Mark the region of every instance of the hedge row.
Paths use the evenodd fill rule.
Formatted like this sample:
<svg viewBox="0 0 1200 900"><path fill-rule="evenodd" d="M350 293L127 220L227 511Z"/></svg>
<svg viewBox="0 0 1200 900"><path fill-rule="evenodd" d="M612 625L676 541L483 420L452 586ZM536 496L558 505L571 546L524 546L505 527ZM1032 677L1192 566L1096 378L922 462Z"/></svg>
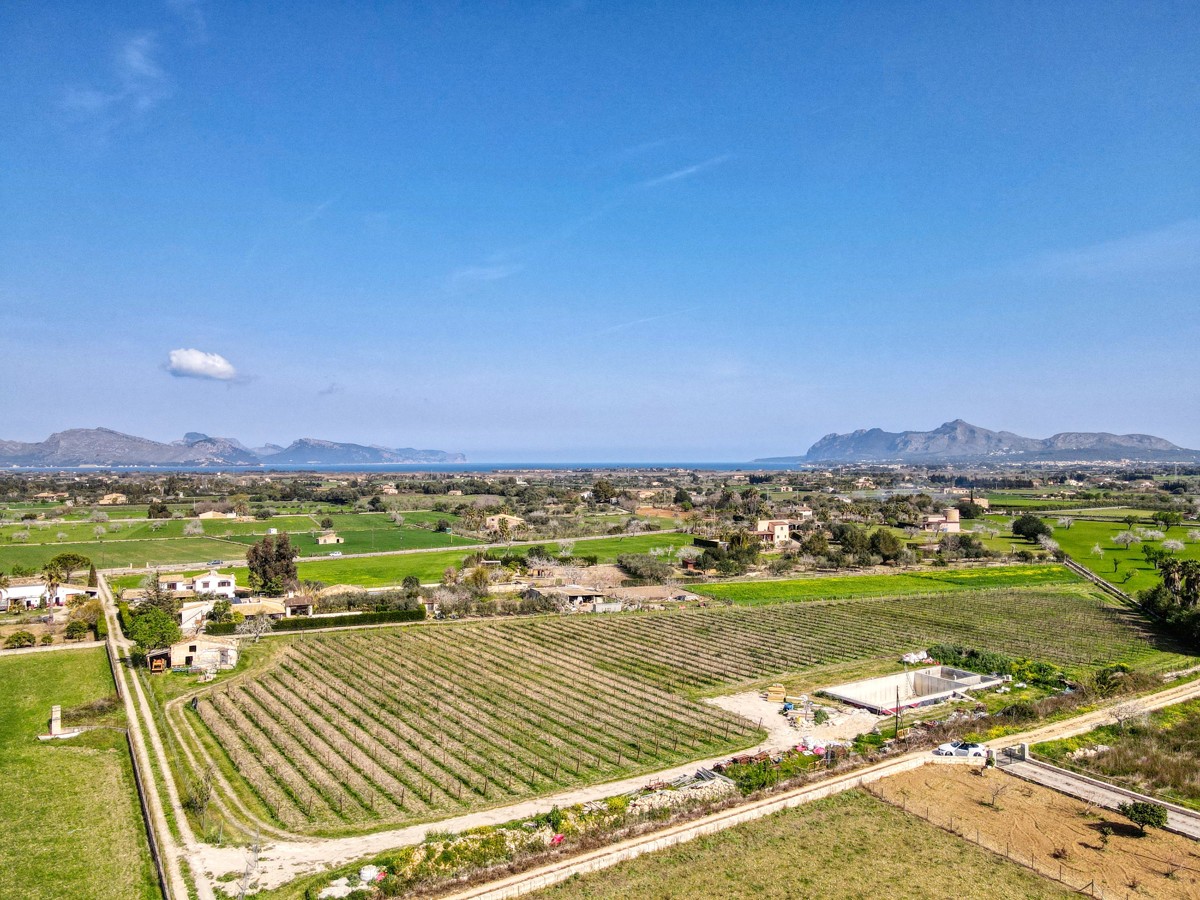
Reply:
<svg viewBox="0 0 1200 900"><path fill-rule="evenodd" d="M273 625L273 632L294 631L333 627L369 625L424 620L426 611L423 606L413 610L408 610L361 613L316 618L308 617L297 617L278 620ZM209 623L204 630L209 635L234 635L237 626L233 623Z"/></svg>
<svg viewBox="0 0 1200 900"><path fill-rule="evenodd" d="M287 631L331 627L377 624L424 620L426 613L424 605L416 609L352 614L317 618L305 617L288 618L275 622L273 631Z"/></svg>

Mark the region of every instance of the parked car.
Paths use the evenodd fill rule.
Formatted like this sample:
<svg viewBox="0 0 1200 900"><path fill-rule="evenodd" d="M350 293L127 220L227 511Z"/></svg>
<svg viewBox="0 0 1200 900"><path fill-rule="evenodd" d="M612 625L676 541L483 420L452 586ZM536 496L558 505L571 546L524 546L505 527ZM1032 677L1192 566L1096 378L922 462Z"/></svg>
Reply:
<svg viewBox="0 0 1200 900"><path fill-rule="evenodd" d="M223 566L225 561L218 559L214 560L209 560L207 565L212 566Z"/></svg>
<svg viewBox="0 0 1200 900"><path fill-rule="evenodd" d="M955 741L939 745L933 752L935 755L944 756L967 757L987 757L987 748L983 745L978 743L963 741Z"/></svg>
<svg viewBox="0 0 1200 900"><path fill-rule="evenodd" d="M328 554L328 556L333 557L340 557L343 555L341 551L333 551Z"/></svg>

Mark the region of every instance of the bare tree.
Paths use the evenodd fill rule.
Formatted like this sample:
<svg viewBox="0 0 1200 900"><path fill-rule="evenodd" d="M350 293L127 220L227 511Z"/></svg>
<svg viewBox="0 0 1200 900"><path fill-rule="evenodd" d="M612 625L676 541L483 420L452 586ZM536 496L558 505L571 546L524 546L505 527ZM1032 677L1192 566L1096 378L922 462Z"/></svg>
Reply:
<svg viewBox="0 0 1200 900"><path fill-rule="evenodd" d="M1103 547L1098 543L1096 543L1091 550L1091 555L1103 558L1105 552Z"/></svg>
<svg viewBox="0 0 1200 900"><path fill-rule="evenodd" d="M990 806L994 809L1000 809L998 802L1001 797L1008 791L1011 785L1009 782L994 782L991 787L990 794Z"/></svg>
<svg viewBox="0 0 1200 900"><path fill-rule="evenodd" d="M1110 712L1110 716L1123 732L1130 723L1135 724L1145 719L1148 715L1146 709L1135 700L1115 705Z"/></svg>
<svg viewBox="0 0 1200 900"><path fill-rule="evenodd" d="M247 618L237 625L236 634L243 636L253 636L255 644L263 635L271 633L274 624L268 615L255 615Z"/></svg>

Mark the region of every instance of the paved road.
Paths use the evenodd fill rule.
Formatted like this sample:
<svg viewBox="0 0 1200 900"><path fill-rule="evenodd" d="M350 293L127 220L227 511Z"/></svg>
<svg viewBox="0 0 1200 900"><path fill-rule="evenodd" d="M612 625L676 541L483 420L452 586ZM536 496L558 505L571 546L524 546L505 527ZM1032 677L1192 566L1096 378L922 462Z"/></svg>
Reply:
<svg viewBox="0 0 1200 900"><path fill-rule="evenodd" d="M1173 806L1143 795L1117 787L1035 760L1006 763L1001 767L1004 772L1108 809L1116 810L1120 804L1135 800L1159 803L1168 807L1168 830L1200 841L1200 813Z"/></svg>

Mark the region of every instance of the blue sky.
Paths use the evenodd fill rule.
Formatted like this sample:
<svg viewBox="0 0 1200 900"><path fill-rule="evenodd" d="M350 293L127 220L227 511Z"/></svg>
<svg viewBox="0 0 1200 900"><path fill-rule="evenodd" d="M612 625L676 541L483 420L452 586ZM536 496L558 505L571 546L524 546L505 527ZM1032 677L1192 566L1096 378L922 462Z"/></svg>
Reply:
<svg viewBox="0 0 1200 900"><path fill-rule="evenodd" d="M5 4L0 19L0 269L1 438L33 440L65 427L101 425L166 440L190 430L282 443L301 436L462 450L475 460L734 459L802 452L823 433L865 427L928 428L954 418L1040 437L1059 430L1145 431L1200 448L1200 67L1200 7L1190 3L637 3L225 4L172 0L158 3Z"/></svg>

